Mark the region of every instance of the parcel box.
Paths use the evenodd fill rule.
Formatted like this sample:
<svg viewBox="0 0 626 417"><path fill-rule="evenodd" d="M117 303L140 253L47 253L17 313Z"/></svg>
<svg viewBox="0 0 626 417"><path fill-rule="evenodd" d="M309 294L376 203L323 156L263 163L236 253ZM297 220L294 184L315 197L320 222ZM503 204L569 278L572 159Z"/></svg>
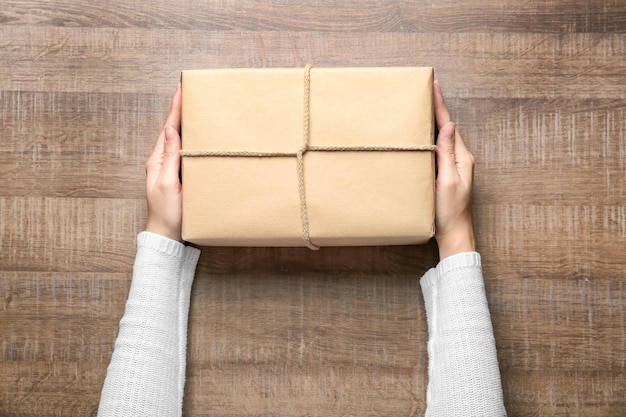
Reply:
<svg viewBox="0 0 626 417"><path fill-rule="evenodd" d="M424 243L434 235L434 167L433 68L406 67L372 68L307 68L294 69L219 69L182 71L182 123L183 239L202 246L307 246L313 249L322 246L399 245Z"/></svg>

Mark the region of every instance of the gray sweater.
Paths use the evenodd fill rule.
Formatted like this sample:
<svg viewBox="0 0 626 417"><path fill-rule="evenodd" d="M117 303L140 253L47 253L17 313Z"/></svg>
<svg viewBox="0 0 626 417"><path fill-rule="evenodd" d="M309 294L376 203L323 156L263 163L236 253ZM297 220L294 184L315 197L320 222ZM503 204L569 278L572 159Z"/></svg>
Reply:
<svg viewBox="0 0 626 417"><path fill-rule="evenodd" d="M187 325L191 288L200 251L155 234L143 231L137 238L137 251L131 287L102 392L98 415L102 417L109 416L181 416L185 380ZM446 258L422 277L421 281L428 321L429 384L427 390L427 416L505 416L505 412L493 333L483 282L480 255L476 253L465 253Z"/></svg>

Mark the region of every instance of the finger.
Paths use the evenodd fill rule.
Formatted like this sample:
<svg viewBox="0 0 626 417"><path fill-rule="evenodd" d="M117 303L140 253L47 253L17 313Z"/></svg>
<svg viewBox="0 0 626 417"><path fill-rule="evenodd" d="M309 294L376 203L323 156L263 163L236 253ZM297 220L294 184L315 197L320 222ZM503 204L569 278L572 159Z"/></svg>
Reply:
<svg viewBox="0 0 626 417"><path fill-rule="evenodd" d="M170 112L168 116L164 127L158 137L154 148L146 164L146 169L148 178L149 180L152 173L152 178L159 175L159 169L149 169L151 165L153 166L160 165L160 162L163 157L165 150L165 132L167 125L171 126L178 131L180 130L180 126L182 102L182 92L180 83L178 83L174 96L172 98L170 108Z"/></svg>
<svg viewBox="0 0 626 417"><path fill-rule="evenodd" d="M436 156L438 179L445 181L452 179L458 175L456 164L455 145L455 125L451 121L441 127L437 140L437 147Z"/></svg>
<svg viewBox="0 0 626 417"><path fill-rule="evenodd" d="M164 152L165 130L164 132L164 128L159 135L155 146L152 153L148 159L145 164L146 181L146 185L147 189L151 189L158 179L161 170L162 164L162 160Z"/></svg>
<svg viewBox="0 0 626 417"><path fill-rule="evenodd" d="M457 154L461 153L462 154L468 154L470 153L468 149L465 144L464 140L463 140L461 135L458 130L455 129L455 147Z"/></svg>
<svg viewBox="0 0 626 417"><path fill-rule="evenodd" d="M455 137L455 156L457 163L457 170L460 176L467 181L471 181L473 177L474 165L475 164L473 156L467 148L461 136L457 130Z"/></svg>
<svg viewBox="0 0 626 417"><path fill-rule="evenodd" d="M152 160L158 159L163 153L164 152L165 130L164 128L160 133L158 137L152 152L149 159Z"/></svg>
<svg viewBox="0 0 626 417"><path fill-rule="evenodd" d="M457 160L462 159L469 159L473 158L464 141L459 131L455 125L455 134L454 138L455 146L455 152Z"/></svg>
<svg viewBox="0 0 626 417"><path fill-rule="evenodd" d="M174 183L178 181L180 168L180 154L181 142L179 133L171 126L167 126L165 129L165 149L162 168L161 172L165 180L166 178L168 183Z"/></svg>
<svg viewBox="0 0 626 417"><path fill-rule="evenodd" d="M439 81L435 79L434 86L434 102L435 118L437 127L440 131L446 123L451 122L451 118L446 105L441 89Z"/></svg>
<svg viewBox="0 0 626 417"><path fill-rule="evenodd" d="M170 112L167 118L165 125L173 127L176 131L180 131L181 121L182 99L182 94L181 85L182 84L178 83L174 96L173 95L170 108Z"/></svg>

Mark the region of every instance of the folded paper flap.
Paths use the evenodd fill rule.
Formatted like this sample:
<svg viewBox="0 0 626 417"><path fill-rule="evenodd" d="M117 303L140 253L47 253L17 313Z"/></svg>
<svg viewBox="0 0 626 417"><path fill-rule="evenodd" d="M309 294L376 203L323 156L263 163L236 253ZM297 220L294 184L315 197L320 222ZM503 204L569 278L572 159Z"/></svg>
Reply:
<svg viewBox="0 0 626 417"><path fill-rule="evenodd" d="M375 146L404 147L433 144L432 101L432 68L410 67L389 67L385 68L313 68L311 76L310 121L310 146Z"/></svg>
<svg viewBox="0 0 626 417"><path fill-rule="evenodd" d="M303 124L305 120L303 77L303 69L282 69L224 69L183 71L183 130L187 138L183 141L184 150L267 153L296 153L302 146ZM412 147L433 144L432 101L432 68L416 67L386 67L382 68L315 68L311 69L309 121L310 147Z"/></svg>
<svg viewBox="0 0 626 417"><path fill-rule="evenodd" d="M184 149L223 151L280 152L295 152L302 144L303 104L304 99L302 70L280 69L263 71L247 69L223 69L221 70L203 70L183 71L183 110L182 129L186 138L183 142Z"/></svg>
<svg viewBox="0 0 626 417"><path fill-rule="evenodd" d="M409 240L411 236L415 237L417 230L423 236L430 236L432 225L431 211L433 190L431 175L433 155L427 152L381 153L364 152L347 155L339 153L317 153L311 153L305 164L306 195L308 215L310 219L309 230L313 243L324 246L327 239L351 236L392 236Z"/></svg>

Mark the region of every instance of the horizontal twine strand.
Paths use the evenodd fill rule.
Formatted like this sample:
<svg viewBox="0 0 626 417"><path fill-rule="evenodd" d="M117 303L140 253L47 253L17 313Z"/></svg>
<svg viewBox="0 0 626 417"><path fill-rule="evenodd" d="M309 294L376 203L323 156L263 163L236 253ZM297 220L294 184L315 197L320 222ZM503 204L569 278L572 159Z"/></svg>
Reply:
<svg viewBox="0 0 626 417"><path fill-rule="evenodd" d="M264 152L242 151L214 151L192 150L184 150L180 151L180 155L186 157L259 157L263 158L276 157L297 157L300 152L303 154L308 151L325 152L397 152L436 151L436 145L422 145L424 146L406 147L386 147L382 146L360 147L340 147L342 146L329 147L309 146L297 152Z"/></svg>

